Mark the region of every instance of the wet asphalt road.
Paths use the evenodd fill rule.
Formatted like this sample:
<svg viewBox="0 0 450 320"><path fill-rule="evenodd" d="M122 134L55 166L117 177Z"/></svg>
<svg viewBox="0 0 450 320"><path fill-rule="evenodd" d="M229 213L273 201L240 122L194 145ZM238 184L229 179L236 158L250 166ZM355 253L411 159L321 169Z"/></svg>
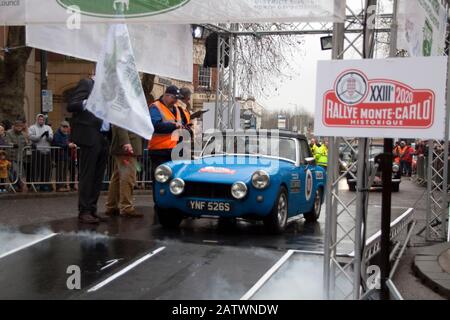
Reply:
<svg viewBox="0 0 450 320"><path fill-rule="evenodd" d="M0 200L0 236L14 231L17 248L33 240L31 234L47 234L52 232L56 235L33 245L3 257L4 253L15 246L10 243L0 251L0 299L222 299L239 299L290 249L323 252L325 207L318 223L308 224L302 219L290 225L286 233L278 236L268 235L261 223L238 222L236 226L223 226L213 219L185 220L179 230L166 230L155 224L150 196L136 196L137 209L145 214L144 219L125 219L117 217L97 227L80 226L73 212L76 207L76 196L53 199L46 199ZM408 182L400 193L393 196L393 203L397 205L393 210L392 219L396 218L421 197L423 190ZM368 217L368 237L379 230L381 193L372 191ZM67 290L67 268L72 265L79 266L81 271L81 290ZM341 247L342 252L351 252L352 248L348 238ZM345 227L351 224L352 218L343 213L341 222ZM125 269L142 258L144 260L129 271ZM355 194L343 191L343 198L349 199ZM320 270L321 266L316 264L309 268ZM4 229L13 225L14 229Z"/></svg>

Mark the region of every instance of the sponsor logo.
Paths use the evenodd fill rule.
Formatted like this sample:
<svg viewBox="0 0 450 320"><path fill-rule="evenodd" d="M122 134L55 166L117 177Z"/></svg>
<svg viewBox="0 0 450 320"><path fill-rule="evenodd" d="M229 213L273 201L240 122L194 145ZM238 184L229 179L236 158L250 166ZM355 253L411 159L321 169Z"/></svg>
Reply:
<svg viewBox="0 0 450 320"><path fill-rule="evenodd" d="M205 167L199 170L200 173L208 173L223 174L227 174L232 175L236 173L236 172L237 171L226 168L218 167Z"/></svg>
<svg viewBox="0 0 450 320"><path fill-rule="evenodd" d="M350 105L354 105L359 103L367 96L368 88L368 81L366 77L361 73L357 71L351 71L347 72L340 76L336 83L335 87L335 91L336 95L342 103Z"/></svg>
<svg viewBox="0 0 450 320"><path fill-rule="evenodd" d="M313 178L312 174L310 170L309 169L306 173L306 178L305 185L306 183L305 190L305 196L307 201L309 201L311 198L313 187Z"/></svg>
<svg viewBox="0 0 450 320"><path fill-rule="evenodd" d="M323 180L323 172L316 172L316 179L321 180Z"/></svg>
<svg viewBox="0 0 450 320"><path fill-rule="evenodd" d="M56 0L60 5L67 9L68 7L76 6L80 8L80 14L106 18L117 18L117 15L122 15L126 18L132 18L145 16L162 14L176 9L187 4L190 0L98 0L94 1L90 0Z"/></svg>
<svg viewBox="0 0 450 320"><path fill-rule="evenodd" d="M336 80L334 89L326 92L323 98L323 122L325 126L334 127L375 128L410 128L425 129L433 126L435 109L435 94L432 90L412 88L404 83L388 79L368 79L360 70L348 70L340 74Z"/></svg>

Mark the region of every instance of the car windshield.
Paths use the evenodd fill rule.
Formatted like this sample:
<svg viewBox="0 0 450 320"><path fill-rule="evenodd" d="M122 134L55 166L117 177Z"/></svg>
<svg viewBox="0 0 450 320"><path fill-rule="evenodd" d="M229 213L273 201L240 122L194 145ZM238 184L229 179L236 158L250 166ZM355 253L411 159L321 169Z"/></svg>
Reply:
<svg viewBox="0 0 450 320"><path fill-rule="evenodd" d="M371 146L370 149L370 158L373 158L378 155L382 153L383 153L383 146Z"/></svg>
<svg viewBox="0 0 450 320"><path fill-rule="evenodd" d="M244 136L233 136L219 137L213 136L208 142L202 152L202 156L206 156L222 154L230 155L231 154L268 156L286 159L296 162L296 144L294 139L279 137L276 138L272 137Z"/></svg>
<svg viewBox="0 0 450 320"><path fill-rule="evenodd" d="M378 155L382 153L383 153L383 146L381 145L371 145L369 151L369 159L373 159L374 158ZM349 154L353 160L356 160L358 156L358 146L354 146L353 148L355 151L355 152L352 150L347 153L340 153L344 156L341 156L345 159L350 158ZM349 146L346 150L350 150Z"/></svg>

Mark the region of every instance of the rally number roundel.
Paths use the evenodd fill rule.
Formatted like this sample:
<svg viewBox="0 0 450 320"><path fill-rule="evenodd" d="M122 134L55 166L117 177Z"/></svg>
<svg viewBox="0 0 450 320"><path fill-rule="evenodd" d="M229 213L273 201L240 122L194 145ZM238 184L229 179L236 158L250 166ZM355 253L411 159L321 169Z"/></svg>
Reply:
<svg viewBox="0 0 450 320"><path fill-rule="evenodd" d="M305 190L305 196L307 201L309 201L311 199L313 188L313 178L312 174L310 170L307 170L306 174L306 178L305 183L306 183Z"/></svg>
<svg viewBox="0 0 450 320"><path fill-rule="evenodd" d="M342 103L349 105L353 105L357 104L361 102L367 97L368 91L368 80L363 74L356 70L350 70L343 73L337 80L335 89L336 95Z"/></svg>

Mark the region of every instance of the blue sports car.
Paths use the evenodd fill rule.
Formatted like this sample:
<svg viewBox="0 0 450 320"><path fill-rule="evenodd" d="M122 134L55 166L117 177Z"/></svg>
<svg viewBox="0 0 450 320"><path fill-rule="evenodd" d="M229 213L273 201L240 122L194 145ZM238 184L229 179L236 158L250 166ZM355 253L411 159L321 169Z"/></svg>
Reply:
<svg viewBox="0 0 450 320"><path fill-rule="evenodd" d="M191 217L197 218L206 217L257 219L262 220L271 233L282 233L289 222L303 216L306 220L312 222L318 219L324 199L324 193L326 181L326 171L321 167L316 165L305 136L289 133L281 133L276 136L258 132L249 132L228 133L221 135L214 135L207 142L199 159L188 161L175 161L166 163L158 167L155 172L155 210L163 227L177 227L184 218Z"/></svg>

